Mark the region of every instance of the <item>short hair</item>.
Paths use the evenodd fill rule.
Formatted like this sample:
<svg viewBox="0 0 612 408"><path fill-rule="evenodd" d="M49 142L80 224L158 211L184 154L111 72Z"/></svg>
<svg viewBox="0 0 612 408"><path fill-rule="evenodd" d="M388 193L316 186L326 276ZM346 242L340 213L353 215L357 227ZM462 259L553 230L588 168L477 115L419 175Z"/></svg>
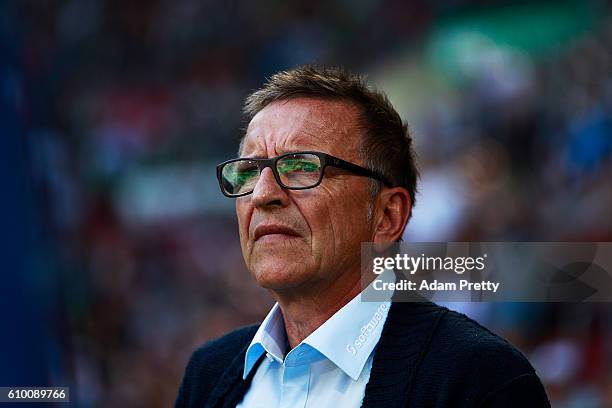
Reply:
<svg viewBox="0 0 612 408"><path fill-rule="evenodd" d="M342 68L322 68L309 65L279 72L268 79L262 87L249 95L245 100L243 112L247 124L260 111L273 102L301 97L310 97L337 100L345 100L357 106L360 110L360 127L364 130L361 144L360 155L366 166L384 177L392 187L404 187L409 193L412 208L416 200L418 171L412 140L407 124L401 118L384 93L369 87L365 78ZM375 195L379 190L380 184L375 182L373 190Z"/></svg>

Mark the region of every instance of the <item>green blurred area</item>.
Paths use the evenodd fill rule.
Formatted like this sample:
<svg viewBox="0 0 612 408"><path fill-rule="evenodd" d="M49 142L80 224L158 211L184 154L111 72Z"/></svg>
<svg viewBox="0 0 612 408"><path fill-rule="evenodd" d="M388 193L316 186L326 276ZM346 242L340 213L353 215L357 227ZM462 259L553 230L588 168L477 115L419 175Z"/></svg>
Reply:
<svg viewBox="0 0 612 408"><path fill-rule="evenodd" d="M604 8L601 2L576 1L566 2L559 1L499 6L481 10L467 10L448 17L442 17L431 33L426 46L429 64L446 78L452 81L459 81L463 78L461 67L465 59L475 57L481 52L493 49L507 49L536 58L557 52L569 42L592 30L600 22Z"/></svg>

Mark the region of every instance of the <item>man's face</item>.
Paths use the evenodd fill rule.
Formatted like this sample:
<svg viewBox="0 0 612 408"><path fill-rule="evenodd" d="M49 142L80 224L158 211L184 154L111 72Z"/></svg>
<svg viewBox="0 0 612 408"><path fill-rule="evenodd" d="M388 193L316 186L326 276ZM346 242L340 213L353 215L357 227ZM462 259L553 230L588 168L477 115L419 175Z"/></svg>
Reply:
<svg viewBox="0 0 612 408"><path fill-rule="evenodd" d="M372 225L367 219L370 197L368 179L329 167L320 185L308 190L285 190L277 184L270 168L265 168L252 194L237 199L236 204L241 245L247 267L260 285L278 292L323 288L351 279L359 279L360 255L360 242L372 240ZM358 109L349 103L308 98L297 98L291 100L274 102L259 112L251 121L246 132L241 157L268 158L291 152L311 150L324 152L363 166L358 154L362 132L358 127Z"/></svg>

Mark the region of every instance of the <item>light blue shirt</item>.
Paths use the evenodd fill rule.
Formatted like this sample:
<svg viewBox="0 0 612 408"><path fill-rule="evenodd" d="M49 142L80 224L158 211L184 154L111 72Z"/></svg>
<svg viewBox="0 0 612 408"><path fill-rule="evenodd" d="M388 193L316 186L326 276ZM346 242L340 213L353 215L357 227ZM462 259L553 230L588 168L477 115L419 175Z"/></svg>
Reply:
<svg viewBox="0 0 612 408"><path fill-rule="evenodd" d="M247 350L242 378L246 378L262 354L266 355L253 377L252 383L243 400L237 407L242 408L270 408L359 407L365 394L365 388L369 379L373 356L373 350L380 338L390 305L390 301L376 302L362 302L358 294L285 356L288 343L281 310L276 303L260 326Z"/></svg>

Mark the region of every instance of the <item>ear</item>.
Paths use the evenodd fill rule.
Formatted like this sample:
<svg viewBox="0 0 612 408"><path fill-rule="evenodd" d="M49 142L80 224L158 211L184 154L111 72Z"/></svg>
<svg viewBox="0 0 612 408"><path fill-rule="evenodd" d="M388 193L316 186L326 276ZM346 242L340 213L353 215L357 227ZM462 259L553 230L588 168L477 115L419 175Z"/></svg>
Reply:
<svg viewBox="0 0 612 408"><path fill-rule="evenodd" d="M373 238L373 242L380 245L381 244L391 243L400 240L411 212L411 203L410 196L407 190L401 187L393 187L395 188L384 189L380 193L377 200L377 206L375 228Z"/></svg>

